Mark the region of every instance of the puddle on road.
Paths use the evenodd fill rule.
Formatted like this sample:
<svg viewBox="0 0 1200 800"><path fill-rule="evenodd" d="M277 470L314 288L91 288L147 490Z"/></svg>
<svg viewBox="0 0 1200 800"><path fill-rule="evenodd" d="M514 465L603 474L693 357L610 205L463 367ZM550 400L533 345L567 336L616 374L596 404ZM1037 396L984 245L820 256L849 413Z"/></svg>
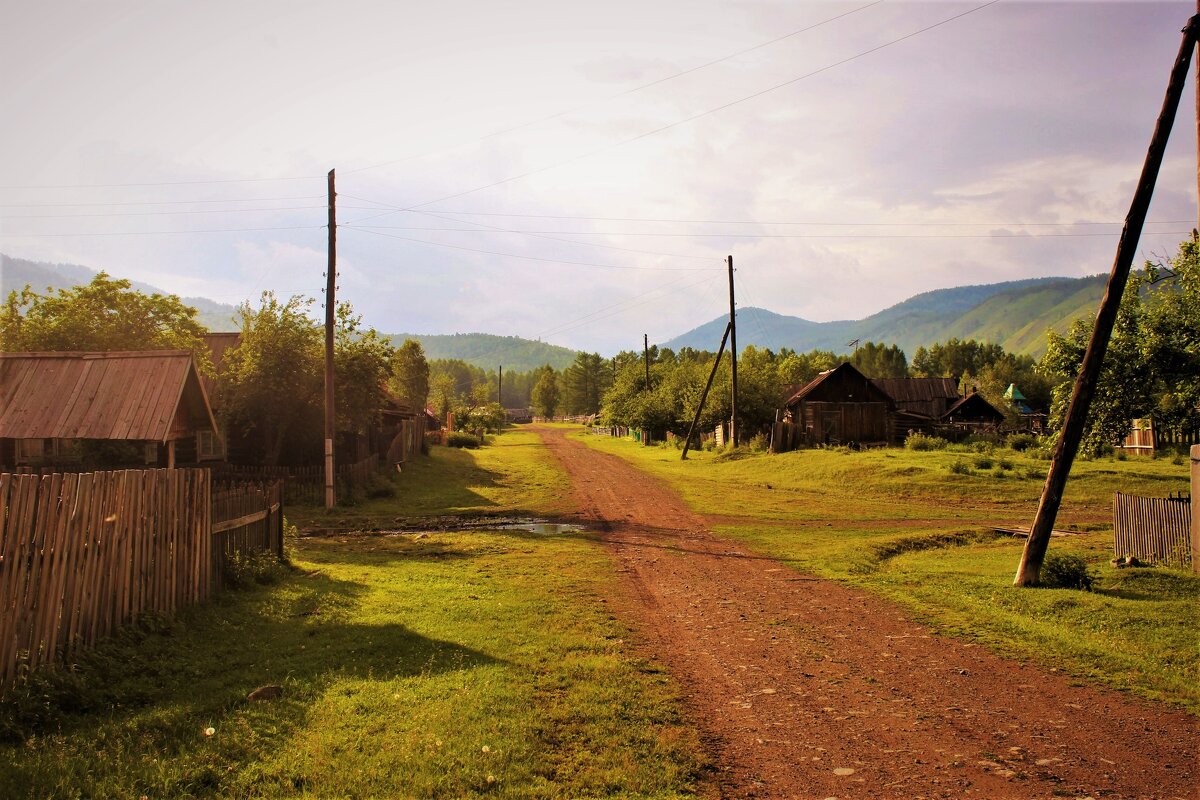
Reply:
<svg viewBox="0 0 1200 800"><path fill-rule="evenodd" d="M505 524L493 526L496 530L519 530L542 536L554 536L581 532L584 530L583 526L577 524L531 521Z"/></svg>

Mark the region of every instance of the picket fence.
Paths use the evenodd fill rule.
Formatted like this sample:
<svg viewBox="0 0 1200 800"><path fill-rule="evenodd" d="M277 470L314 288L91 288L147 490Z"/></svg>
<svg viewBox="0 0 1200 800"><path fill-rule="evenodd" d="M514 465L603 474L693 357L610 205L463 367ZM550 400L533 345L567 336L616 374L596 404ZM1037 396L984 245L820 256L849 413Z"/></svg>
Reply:
<svg viewBox="0 0 1200 800"><path fill-rule="evenodd" d="M237 548L282 552L281 484L229 488L214 495L208 469L156 469L39 475L0 473L0 689L22 674L70 657L114 632L117 628L148 612L168 614L210 598L223 579L223 554Z"/></svg>
<svg viewBox="0 0 1200 800"><path fill-rule="evenodd" d="M1184 568L1190 567L1194 556L1190 539L1191 515L1191 498L1187 496L1156 498L1114 493L1114 554L1119 558L1130 554L1147 563L1157 563Z"/></svg>

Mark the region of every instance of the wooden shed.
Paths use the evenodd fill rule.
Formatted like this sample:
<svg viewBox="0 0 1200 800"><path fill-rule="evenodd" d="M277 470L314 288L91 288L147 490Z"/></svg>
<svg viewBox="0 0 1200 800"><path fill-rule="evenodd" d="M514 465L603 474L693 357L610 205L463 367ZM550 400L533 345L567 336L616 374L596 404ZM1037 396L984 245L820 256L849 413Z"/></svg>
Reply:
<svg viewBox="0 0 1200 800"><path fill-rule="evenodd" d="M848 362L823 373L794 393L785 403L788 419L796 428L800 439L807 444L884 443L891 439L891 414L895 406L890 396Z"/></svg>
<svg viewBox="0 0 1200 800"><path fill-rule="evenodd" d="M929 417L935 419L942 417L950 407L961 399L957 382L954 378L942 377L927 377L905 378L872 379L872 383L886 393L894 402L897 411Z"/></svg>
<svg viewBox="0 0 1200 800"><path fill-rule="evenodd" d="M953 425L961 425L973 427L996 427L1005 421L1005 414L997 409L977 392L971 392L954 403L940 418L942 422Z"/></svg>
<svg viewBox="0 0 1200 800"><path fill-rule="evenodd" d="M196 434L216 431L215 420L191 352L186 350L123 352L58 352L0 353L0 463L12 466L66 464L83 460L85 444L111 441L140 446L140 462L168 467L197 461Z"/></svg>

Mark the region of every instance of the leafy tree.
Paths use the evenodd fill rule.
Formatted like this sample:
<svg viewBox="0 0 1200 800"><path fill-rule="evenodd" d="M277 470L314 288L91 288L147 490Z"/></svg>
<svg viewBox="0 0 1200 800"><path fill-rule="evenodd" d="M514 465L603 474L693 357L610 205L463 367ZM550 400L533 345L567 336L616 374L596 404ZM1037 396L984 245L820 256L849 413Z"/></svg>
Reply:
<svg viewBox="0 0 1200 800"><path fill-rule="evenodd" d="M558 407L560 396L558 375L551 367L547 366L534 372L539 375L532 391L532 403L539 416L552 418Z"/></svg>
<svg viewBox="0 0 1200 800"><path fill-rule="evenodd" d="M335 406L338 431L363 433L378 420L378 413L387 400L387 384L394 352L390 344L373 329L362 329L361 317L354 315L350 303L338 303L336 318L334 362L335 382Z"/></svg>
<svg viewBox="0 0 1200 800"><path fill-rule="evenodd" d="M978 375L983 369L1002 357L1005 352L1000 345L977 341L973 339L963 340L952 338L944 343L933 344L930 348L918 347L911 362L913 374L923 377L953 377L959 379L966 375Z"/></svg>
<svg viewBox="0 0 1200 800"><path fill-rule="evenodd" d="M853 365L868 378L902 378L908 376L908 363L904 352L896 345L889 346L882 343L867 342L859 347L850 360Z"/></svg>
<svg viewBox="0 0 1200 800"><path fill-rule="evenodd" d="M7 351L105 351L175 349L194 350L198 355L203 368L208 362L203 336L206 330L197 320L197 310L186 305L176 295L148 294L134 290L128 280L112 279L101 271L87 284L42 295L25 288L20 292L11 292L0 311L0 349Z"/></svg>
<svg viewBox="0 0 1200 800"><path fill-rule="evenodd" d="M323 391L323 332L306 313L314 301L297 296L281 302L272 292L263 292L258 309L244 303L238 310L241 338L240 345L226 352L220 384L222 411L232 430L240 430L248 445L268 464L279 464L290 439L292 456L312 460L320 455L323 428L321 398Z"/></svg>
<svg viewBox="0 0 1200 800"><path fill-rule="evenodd" d="M392 393L400 402L417 409L424 409L430 395L430 368L421 345L417 340L408 339L394 351L391 364L391 377L389 383Z"/></svg>
<svg viewBox="0 0 1200 800"><path fill-rule="evenodd" d="M572 364L564 371L563 378L564 385L563 402L566 413L572 415L594 414L599 411L602 397L612 381L612 371L608 361L597 354L579 353Z"/></svg>

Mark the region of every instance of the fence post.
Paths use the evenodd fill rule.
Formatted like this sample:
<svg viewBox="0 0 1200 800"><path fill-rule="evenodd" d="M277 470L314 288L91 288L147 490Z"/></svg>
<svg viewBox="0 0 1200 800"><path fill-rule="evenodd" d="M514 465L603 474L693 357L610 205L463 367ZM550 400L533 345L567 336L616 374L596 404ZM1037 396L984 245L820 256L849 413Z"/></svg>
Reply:
<svg viewBox="0 0 1200 800"><path fill-rule="evenodd" d="M1193 574L1200 574L1200 499L1197 498L1200 494L1200 444L1192 445L1190 452L1191 492L1190 500L1191 522L1191 532L1190 530L1192 569Z"/></svg>

